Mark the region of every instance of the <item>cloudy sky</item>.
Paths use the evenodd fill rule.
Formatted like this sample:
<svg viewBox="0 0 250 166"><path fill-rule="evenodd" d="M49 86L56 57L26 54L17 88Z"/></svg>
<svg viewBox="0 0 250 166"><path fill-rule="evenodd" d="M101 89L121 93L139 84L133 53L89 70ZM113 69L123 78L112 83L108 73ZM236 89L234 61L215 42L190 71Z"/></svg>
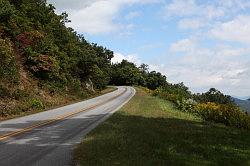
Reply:
<svg viewBox="0 0 250 166"><path fill-rule="evenodd" d="M217 88L227 94L241 97L250 96L250 1L248 0L145 0L48 0L48 2L54 5L58 13L65 11L69 13L69 18L72 22L66 25L74 28L78 33L83 34L90 42L94 42L104 46L114 51L115 55L114 62L121 61L121 59L127 59L137 64L146 63L150 65L151 70L156 70L161 72L166 75L169 81L174 83L183 82L194 92L203 92L207 90L211 87Z"/></svg>

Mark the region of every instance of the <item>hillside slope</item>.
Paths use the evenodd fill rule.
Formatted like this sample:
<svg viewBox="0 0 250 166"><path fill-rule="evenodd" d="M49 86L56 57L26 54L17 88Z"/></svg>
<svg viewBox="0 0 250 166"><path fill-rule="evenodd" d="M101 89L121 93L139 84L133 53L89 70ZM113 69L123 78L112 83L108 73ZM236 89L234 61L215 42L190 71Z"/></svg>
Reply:
<svg viewBox="0 0 250 166"><path fill-rule="evenodd" d="M18 115L36 110L37 111L43 110L48 107L54 106L60 104L64 104L85 98L106 87L110 79L108 73L111 66L111 59L113 56L113 52L101 46L87 42L82 35L78 35L72 28L68 28L64 25L69 21L67 18L67 12L60 15L55 14L55 8L51 5L47 4L45 0L0 0L0 94L0 118L4 118L13 115Z"/></svg>
<svg viewBox="0 0 250 166"><path fill-rule="evenodd" d="M235 98L234 99L235 103L241 107L242 109L250 114L250 100L243 100Z"/></svg>

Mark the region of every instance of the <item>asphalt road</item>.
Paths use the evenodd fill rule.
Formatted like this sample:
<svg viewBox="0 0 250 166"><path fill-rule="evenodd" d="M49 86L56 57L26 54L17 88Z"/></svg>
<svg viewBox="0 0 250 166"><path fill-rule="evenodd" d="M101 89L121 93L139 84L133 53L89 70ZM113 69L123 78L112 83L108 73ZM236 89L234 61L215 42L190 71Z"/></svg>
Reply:
<svg viewBox="0 0 250 166"><path fill-rule="evenodd" d="M40 113L1 122L0 123L0 166L61 166L72 165L72 150L80 142L83 137L100 123L108 118L113 113L123 106L128 101L132 98L135 93L134 89L130 87L118 87L118 90L92 99L74 104Z"/></svg>

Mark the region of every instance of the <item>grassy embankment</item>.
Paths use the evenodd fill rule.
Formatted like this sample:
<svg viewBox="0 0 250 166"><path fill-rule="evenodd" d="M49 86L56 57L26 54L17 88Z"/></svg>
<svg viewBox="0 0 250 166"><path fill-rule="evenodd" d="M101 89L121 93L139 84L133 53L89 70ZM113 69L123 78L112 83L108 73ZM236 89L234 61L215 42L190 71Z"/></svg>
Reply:
<svg viewBox="0 0 250 166"><path fill-rule="evenodd" d="M250 132L248 131L227 127L223 125L205 122L198 118L186 113L180 112L169 102L153 97L138 88L137 93L135 97L119 111L89 134L84 139L82 143L75 149L74 156L76 161L81 165L243 165L250 165Z"/></svg>

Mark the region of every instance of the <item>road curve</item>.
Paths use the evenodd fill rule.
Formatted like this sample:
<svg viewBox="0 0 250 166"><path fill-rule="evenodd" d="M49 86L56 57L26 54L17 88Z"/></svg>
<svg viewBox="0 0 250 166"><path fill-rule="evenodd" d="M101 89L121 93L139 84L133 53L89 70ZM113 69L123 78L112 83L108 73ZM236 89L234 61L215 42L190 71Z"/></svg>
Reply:
<svg viewBox="0 0 250 166"><path fill-rule="evenodd" d="M76 144L80 143L83 136L84 136L99 124L120 108L134 96L135 92L134 88L130 87L119 87L116 91L85 101L59 108L31 115L23 117L0 122L0 166L61 166L72 165L72 158L71 153Z"/></svg>

